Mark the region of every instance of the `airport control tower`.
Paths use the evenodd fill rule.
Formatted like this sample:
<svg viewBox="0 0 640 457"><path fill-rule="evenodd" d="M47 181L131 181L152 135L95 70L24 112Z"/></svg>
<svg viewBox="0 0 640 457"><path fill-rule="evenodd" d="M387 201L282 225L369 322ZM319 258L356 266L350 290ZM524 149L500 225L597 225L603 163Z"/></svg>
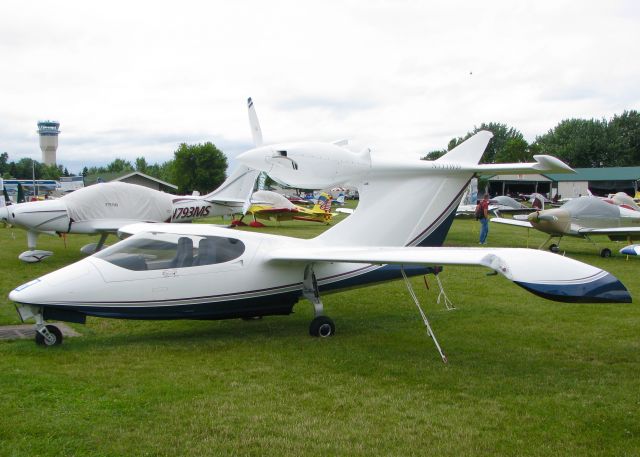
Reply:
<svg viewBox="0 0 640 457"><path fill-rule="evenodd" d="M56 121L45 120L43 121L38 121L38 131L40 138L39 142L42 153L42 163L49 165L56 165L56 153L58 145L58 136L60 132L59 129L60 123Z"/></svg>

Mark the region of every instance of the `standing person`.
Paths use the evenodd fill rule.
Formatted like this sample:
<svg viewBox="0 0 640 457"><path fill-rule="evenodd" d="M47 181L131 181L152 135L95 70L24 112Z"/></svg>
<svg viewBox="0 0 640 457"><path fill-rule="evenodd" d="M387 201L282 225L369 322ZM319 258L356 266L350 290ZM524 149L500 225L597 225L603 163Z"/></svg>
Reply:
<svg viewBox="0 0 640 457"><path fill-rule="evenodd" d="M488 234L489 229L488 224L488 217L489 195L488 193L485 193L483 199L477 203L476 210L476 219L480 221L481 225L479 244L486 244L486 241Z"/></svg>

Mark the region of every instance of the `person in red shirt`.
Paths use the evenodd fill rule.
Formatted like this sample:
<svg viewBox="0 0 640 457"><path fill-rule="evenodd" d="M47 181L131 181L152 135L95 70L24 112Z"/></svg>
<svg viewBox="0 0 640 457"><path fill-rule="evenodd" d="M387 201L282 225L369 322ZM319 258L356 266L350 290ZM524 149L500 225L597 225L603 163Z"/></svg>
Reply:
<svg viewBox="0 0 640 457"><path fill-rule="evenodd" d="M488 234L489 229L488 224L488 216L489 198L489 194L485 192L483 200L479 201L476 208L476 218L480 221L481 225L479 244L486 244L486 241Z"/></svg>

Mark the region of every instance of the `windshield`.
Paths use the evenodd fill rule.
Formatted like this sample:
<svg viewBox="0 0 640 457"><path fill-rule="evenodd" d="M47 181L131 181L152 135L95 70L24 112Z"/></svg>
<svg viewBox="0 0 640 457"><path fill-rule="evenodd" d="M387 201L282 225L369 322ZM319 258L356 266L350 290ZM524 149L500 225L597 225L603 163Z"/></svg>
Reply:
<svg viewBox="0 0 640 457"><path fill-rule="evenodd" d="M141 236L129 238L95 254L96 257L123 268L136 271L192 267L222 263L233 260L241 256L245 250L245 245L239 240L234 238L214 236L182 235L167 233L147 233Z"/></svg>

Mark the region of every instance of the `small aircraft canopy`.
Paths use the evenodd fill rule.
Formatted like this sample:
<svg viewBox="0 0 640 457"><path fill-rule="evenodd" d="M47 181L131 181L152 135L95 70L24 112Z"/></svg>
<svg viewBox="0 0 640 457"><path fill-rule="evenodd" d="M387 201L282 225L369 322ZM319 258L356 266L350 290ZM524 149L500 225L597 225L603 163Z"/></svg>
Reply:
<svg viewBox="0 0 640 457"><path fill-rule="evenodd" d="M593 197L584 197L573 199L564 204L561 208L567 211L572 215L578 215L581 217L604 218L616 218L620 217L619 209L616 206Z"/></svg>
<svg viewBox="0 0 640 457"><path fill-rule="evenodd" d="M113 246L97 253L96 257L123 268L135 271L171 269L217 264L231 261L241 256L245 250L245 245L240 240L233 238L216 236L182 235L170 233L143 233L120 242Z"/></svg>

